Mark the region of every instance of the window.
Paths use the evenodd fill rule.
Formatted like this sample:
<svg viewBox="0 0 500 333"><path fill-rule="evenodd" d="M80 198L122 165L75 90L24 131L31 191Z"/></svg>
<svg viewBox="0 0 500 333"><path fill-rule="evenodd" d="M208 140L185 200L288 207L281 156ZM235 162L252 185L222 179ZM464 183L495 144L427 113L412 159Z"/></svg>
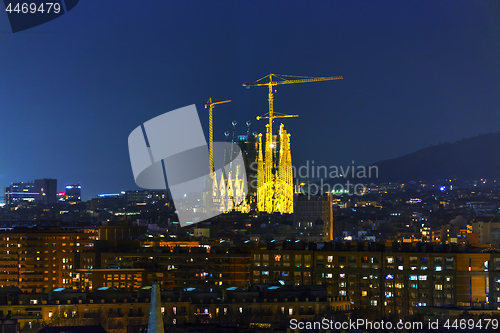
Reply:
<svg viewBox="0 0 500 333"><path fill-rule="evenodd" d="M445 262L445 269L447 270L451 270L453 269L453 265L454 259L453 257L446 257Z"/></svg>
<svg viewBox="0 0 500 333"><path fill-rule="evenodd" d="M434 267L435 271L442 271L442 257L435 257L434 260Z"/></svg>
<svg viewBox="0 0 500 333"><path fill-rule="evenodd" d="M339 266L340 268L344 268L345 266L346 261L346 257L344 256L339 256Z"/></svg>
<svg viewBox="0 0 500 333"><path fill-rule="evenodd" d="M303 255L295 255L295 265L296 267L300 267L301 266L302 256Z"/></svg>
<svg viewBox="0 0 500 333"><path fill-rule="evenodd" d="M427 270L428 264L428 258L426 257L421 257L420 260L420 269L423 270Z"/></svg>
<svg viewBox="0 0 500 333"><path fill-rule="evenodd" d="M310 255L304 255L304 259L305 267L310 267L311 265L311 260L312 256Z"/></svg>
<svg viewBox="0 0 500 333"><path fill-rule="evenodd" d="M356 256L349 256L349 268L356 268Z"/></svg>
<svg viewBox="0 0 500 333"><path fill-rule="evenodd" d="M316 265L316 267L324 267L324 256L317 256Z"/></svg>
<svg viewBox="0 0 500 333"><path fill-rule="evenodd" d="M290 255L289 254L285 254L283 255L283 259L285 262L289 262L290 260Z"/></svg>
<svg viewBox="0 0 500 333"><path fill-rule="evenodd" d="M325 266L327 268L333 268L334 266L333 262L334 260L334 256L327 256L327 262Z"/></svg>
<svg viewBox="0 0 500 333"><path fill-rule="evenodd" d="M372 268L374 269L378 269L379 267L379 258L377 257L373 257L371 258Z"/></svg>
<svg viewBox="0 0 500 333"><path fill-rule="evenodd" d="M387 257L386 260L386 268L389 269L394 269L394 258L392 257Z"/></svg>

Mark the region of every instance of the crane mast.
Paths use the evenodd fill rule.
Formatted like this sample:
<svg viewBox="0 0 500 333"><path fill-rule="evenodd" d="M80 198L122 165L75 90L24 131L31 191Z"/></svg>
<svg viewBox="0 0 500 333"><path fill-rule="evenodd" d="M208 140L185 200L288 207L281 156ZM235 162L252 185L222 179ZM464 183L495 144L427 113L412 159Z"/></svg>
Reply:
<svg viewBox="0 0 500 333"><path fill-rule="evenodd" d="M209 108L209 163L210 173L214 173L213 154L213 109L215 105L231 102L231 100L222 101L216 102L212 102L212 98L209 98L209 99L205 105L205 108Z"/></svg>

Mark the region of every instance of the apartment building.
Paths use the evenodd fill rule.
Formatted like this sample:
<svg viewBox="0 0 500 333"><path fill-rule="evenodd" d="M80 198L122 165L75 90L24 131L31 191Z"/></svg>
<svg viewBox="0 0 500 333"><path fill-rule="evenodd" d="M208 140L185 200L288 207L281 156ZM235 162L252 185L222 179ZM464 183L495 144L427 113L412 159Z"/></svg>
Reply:
<svg viewBox="0 0 500 333"><path fill-rule="evenodd" d="M206 247L179 247L172 251L168 248L156 249L143 249L139 252L123 253L100 253L100 268L140 269L144 271L142 286L149 285L156 280L160 283L161 287L170 289L175 288L180 289L188 287L198 288L223 287L235 286L240 287L248 287L250 280L250 263L251 259L249 253L238 253L232 250L225 251L212 249L210 250ZM107 279L107 283L112 282Z"/></svg>
<svg viewBox="0 0 500 333"><path fill-rule="evenodd" d="M0 287L17 287L24 291L39 291L72 286L75 259L75 255L80 252L93 247L93 242L89 239L88 234L81 231L56 227L48 228L16 228L5 231L0 231Z"/></svg>
<svg viewBox="0 0 500 333"><path fill-rule="evenodd" d="M347 296L352 300L353 306L375 310L384 315L390 314L405 315L412 314L415 307L433 306L438 307L464 307L500 309L500 253L490 252L483 247L457 246L415 243L411 244L391 243L358 243L354 242L342 244L327 243L322 247L313 243L302 246L293 243L278 250L252 250L251 283L265 283L278 280L291 281L297 285L325 285L329 296Z"/></svg>
<svg viewBox="0 0 500 333"><path fill-rule="evenodd" d="M191 323L247 324L257 326L268 326L280 319L287 323L291 319L318 318L329 309L348 313L351 306L348 297L327 298L324 286L294 287L276 285L259 285L254 288L246 289L236 287L207 289L187 288L178 292L168 291L161 291L161 310L164 315L163 320L166 325L173 325ZM134 292L125 291L107 287L98 288L89 293L63 288L58 288L47 293L23 293L17 288L0 288L0 316L6 316L18 321L22 332L35 332L45 325L61 326L102 325L108 331L125 331L128 327L134 331L134 327L144 330L147 325L151 294L151 286L146 286Z"/></svg>

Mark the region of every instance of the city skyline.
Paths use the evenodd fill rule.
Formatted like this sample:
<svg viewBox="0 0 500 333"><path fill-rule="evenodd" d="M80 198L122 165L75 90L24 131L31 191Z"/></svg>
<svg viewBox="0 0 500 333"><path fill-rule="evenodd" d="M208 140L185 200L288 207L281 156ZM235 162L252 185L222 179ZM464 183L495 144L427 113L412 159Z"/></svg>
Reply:
<svg viewBox="0 0 500 333"><path fill-rule="evenodd" d="M299 166L309 159L324 165L366 164L400 156L439 142L451 141L499 130L500 116L495 112L500 104L498 94L500 66L496 60L500 50L498 13L500 6L492 2L459 2L451 6L435 2L373 4L368 2L350 3L260 3L254 6L240 2L175 4L158 1L146 8L124 3L82 3L61 18L23 32L11 34L6 15L0 16L0 38L5 48L0 54L0 63L10 65L0 67L0 97L3 120L0 126L4 142L0 155L0 185L3 189L11 183L41 178L57 178L60 184L82 183L84 201L102 193L136 189L127 153L127 135L137 124L172 109L196 103L205 134L208 138L208 115L203 105L209 97L219 100L232 99L231 104L214 112L214 140L224 140L224 132L231 129L231 121L236 120L239 134L246 132L246 121L251 120L251 131L264 132L264 122L254 119L267 111L266 89L245 89L241 86L270 73L313 76L344 76L342 81L278 87L275 97L276 112L299 115L298 119L283 120L291 135L293 164ZM268 30L266 22L273 22Z"/></svg>

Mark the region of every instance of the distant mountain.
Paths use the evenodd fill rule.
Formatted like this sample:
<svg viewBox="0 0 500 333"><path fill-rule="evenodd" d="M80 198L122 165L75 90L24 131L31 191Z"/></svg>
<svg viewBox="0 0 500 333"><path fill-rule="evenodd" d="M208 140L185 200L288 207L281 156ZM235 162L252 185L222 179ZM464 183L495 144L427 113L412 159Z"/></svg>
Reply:
<svg viewBox="0 0 500 333"><path fill-rule="evenodd" d="M372 164L378 166L378 179L374 179L373 171L371 181L375 183L388 182L407 182L413 180L433 180L449 178L457 178L463 180L468 180L484 178L495 179L500 179L500 132L491 134L481 135L471 138L463 139L454 143L446 143L428 147L398 158L380 161Z"/></svg>

